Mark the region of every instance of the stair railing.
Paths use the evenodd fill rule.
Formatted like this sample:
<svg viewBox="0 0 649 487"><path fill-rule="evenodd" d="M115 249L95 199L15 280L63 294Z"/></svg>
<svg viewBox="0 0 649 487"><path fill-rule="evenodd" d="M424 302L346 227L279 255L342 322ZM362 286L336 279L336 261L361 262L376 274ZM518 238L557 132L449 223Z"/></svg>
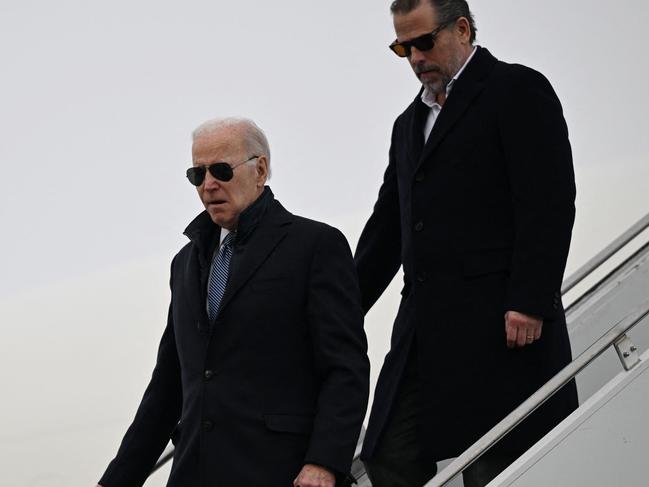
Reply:
<svg viewBox="0 0 649 487"><path fill-rule="evenodd" d="M424 486L427 487L442 487L448 483L476 461L481 456L577 375L610 347L614 346L625 370L629 371L640 362L640 357L637 349L627 335L630 330L649 316L649 300L616 324L606 333L586 350L500 422Z"/></svg>

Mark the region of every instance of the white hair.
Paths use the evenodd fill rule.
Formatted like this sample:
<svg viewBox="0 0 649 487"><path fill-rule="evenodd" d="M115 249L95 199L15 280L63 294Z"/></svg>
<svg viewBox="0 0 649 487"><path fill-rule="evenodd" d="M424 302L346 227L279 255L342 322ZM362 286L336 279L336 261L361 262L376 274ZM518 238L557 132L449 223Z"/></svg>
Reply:
<svg viewBox="0 0 649 487"><path fill-rule="evenodd" d="M268 141L266 136L262 129L252 120L247 118L230 117L224 118L217 118L206 121L197 127L192 133L192 141L194 141L199 137L211 134L220 130L229 128L242 131L243 143L250 156L265 156L268 163L268 179L270 179L270 150ZM251 163L256 163L256 160L252 160Z"/></svg>

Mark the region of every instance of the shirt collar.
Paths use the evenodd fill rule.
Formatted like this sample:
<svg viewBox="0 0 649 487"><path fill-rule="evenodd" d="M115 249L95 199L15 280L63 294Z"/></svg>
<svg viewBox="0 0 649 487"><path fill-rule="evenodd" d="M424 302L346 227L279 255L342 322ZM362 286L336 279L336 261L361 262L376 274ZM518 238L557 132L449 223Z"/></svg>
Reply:
<svg viewBox="0 0 649 487"><path fill-rule="evenodd" d="M478 48L474 47L471 53L464 64L452 78L447 85L446 90L446 97L448 97L455 83L475 54ZM435 94L429 91L427 87L425 87L421 95L421 99L424 104L431 108L436 105L439 106L439 103L437 103Z"/></svg>
<svg viewBox="0 0 649 487"><path fill-rule="evenodd" d="M227 236L230 232L229 230L223 227L222 226L220 232L220 236L219 249L223 244L223 242Z"/></svg>

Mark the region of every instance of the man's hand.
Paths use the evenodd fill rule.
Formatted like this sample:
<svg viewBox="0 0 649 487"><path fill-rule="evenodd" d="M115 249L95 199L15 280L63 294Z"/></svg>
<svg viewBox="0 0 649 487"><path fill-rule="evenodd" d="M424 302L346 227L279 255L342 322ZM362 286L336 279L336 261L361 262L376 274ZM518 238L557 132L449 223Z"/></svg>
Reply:
<svg viewBox="0 0 649 487"><path fill-rule="evenodd" d="M505 325L507 348L523 347L532 343L540 338L543 324L543 319L514 311L508 311L505 315Z"/></svg>
<svg viewBox="0 0 649 487"><path fill-rule="evenodd" d="M293 483L293 487L335 487L336 478L334 474L326 468L311 464L306 464L302 469L296 478Z"/></svg>

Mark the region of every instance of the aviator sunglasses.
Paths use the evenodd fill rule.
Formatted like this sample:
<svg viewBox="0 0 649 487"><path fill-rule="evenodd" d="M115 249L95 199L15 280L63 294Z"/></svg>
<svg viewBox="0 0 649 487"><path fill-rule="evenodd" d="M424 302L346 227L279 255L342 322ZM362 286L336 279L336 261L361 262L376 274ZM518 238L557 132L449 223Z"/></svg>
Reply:
<svg viewBox="0 0 649 487"><path fill-rule="evenodd" d="M445 28L457 20L458 19L453 19L453 20L443 23L430 33L424 34L408 41L400 42L396 40L388 46L394 53L400 57L411 57L411 48L414 47L420 51L427 51L432 49L435 45L437 35Z"/></svg>
<svg viewBox="0 0 649 487"><path fill-rule="evenodd" d="M259 157L255 155L244 161L231 165L226 162L217 162L212 164L196 166L187 169L186 175L191 184L195 186L200 186L204 181L207 170L217 180L225 182L230 181L233 177L235 168L250 161Z"/></svg>

